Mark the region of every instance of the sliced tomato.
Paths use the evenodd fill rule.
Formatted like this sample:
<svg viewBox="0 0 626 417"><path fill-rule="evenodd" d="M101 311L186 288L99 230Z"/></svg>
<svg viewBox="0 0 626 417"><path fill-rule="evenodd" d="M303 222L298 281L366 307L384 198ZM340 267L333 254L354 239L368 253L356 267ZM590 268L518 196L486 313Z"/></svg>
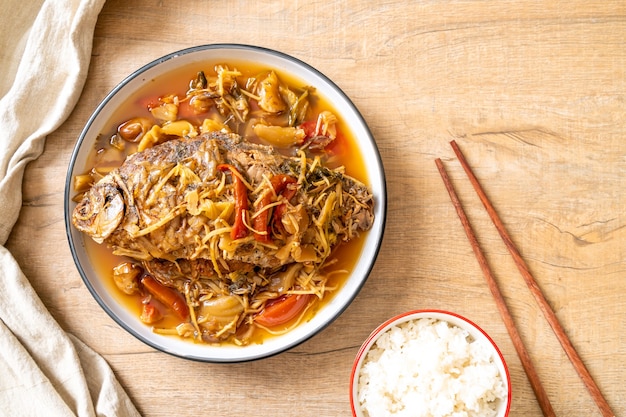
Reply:
<svg viewBox="0 0 626 417"><path fill-rule="evenodd" d="M255 322L266 327L273 327L287 323L302 313L309 303L313 296L312 294L290 294L281 296L273 300L268 301L265 307L255 318Z"/></svg>
<svg viewBox="0 0 626 417"><path fill-rule="evenodd" d="M304 143L309 143L309 148L313 151L322 151L333 154L343 154L347 151L346 147L345 138L339 126L336 126L336 136L333 138L325 136L318 136L320 132L317 132L317 120L310 120L304 122L299 126L305 133Z"/></svg>
<svg viewBox="0 0 626 417"><path fill-rule="evenodd" d="M153 324L161 320L163 317L160 311L154 298L150 298L150 299L142 304L142 312L140 316L141 321L147 324Z"/></svg>
<svg viewBox="0 0 626 417"><path fill-rule="evenodd" d="M162 284L151 276L146 275L140 280L146 290L160 302L170 309L181 319L186 320L189 316L189 308L181 294L177 291Z"/></svg>
<svg viewBox="0 0 626 417"><path fill-rule="evenodd" d="M299 126L305 133L305 141L312 139L316 134L316 126L317 124L316 120L310 120L304 122Z"/></svg>
<svg viewBox="0 0 626 417"><path fill-rule="evenodd" d="M349 155L349 147L346 139L343 133L339 127L337 127L336 138L327 145L325 146L324 150L325 152L333 155L345 157Z"/></svg>

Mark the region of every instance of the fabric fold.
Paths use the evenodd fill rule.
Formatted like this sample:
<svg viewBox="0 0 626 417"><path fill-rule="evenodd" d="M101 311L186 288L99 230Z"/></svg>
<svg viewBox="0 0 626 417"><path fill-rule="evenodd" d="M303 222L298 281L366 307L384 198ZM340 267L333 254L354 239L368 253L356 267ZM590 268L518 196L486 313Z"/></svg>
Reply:
<svg viewBox="0 0 626 417"><path fill-rule="evenodd" d="M9 416L139 416L138 412L105 360L76 337L65 332L47 310L13 256L4 246L18 217L22 202L22 180L26 165L41 155L46 137L64 122L78 101L87 75L96 21L105 0L46 0L42 1L4 0L0 6L0 22L4 28L17 28L0 33L0 47L5 71L0 77L0 125L0 280L0 409ZM29 28L20 27L13 21L17 18Z"/></svg>

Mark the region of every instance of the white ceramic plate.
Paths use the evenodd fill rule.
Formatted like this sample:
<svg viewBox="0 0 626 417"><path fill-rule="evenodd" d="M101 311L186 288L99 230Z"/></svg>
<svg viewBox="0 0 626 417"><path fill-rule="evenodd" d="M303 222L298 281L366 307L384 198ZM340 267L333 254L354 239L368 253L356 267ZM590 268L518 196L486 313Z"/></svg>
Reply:
<svg viewBox="0 0 626 417"><path fill-rule="evenodd" d="M384 170L375 141L365 121L355 106L342 90L323 74L304 62L280 52L254 46L230 44L214 44L190 48L167 55L144 66L127 77L105 97L88 121L78 140L70 160L65 189L65 209L66 231L74 260L81 276L92 295L106 312L121 326L144 343L166 353L193 360L213 362L240 362L258 359L274 355L296 346L318 333L336 319L354 299L367 279L376 259L382 240L386 217L386 188ZM135 96L150 83L154 84L179 68L197 65L198 69L203 69L203 63L217 61L226 63L235 61L257 63L290 75L308 85L315 86L317 94L327 99L339 113L339 117L350 127L365 159L368 177L366 181L370 187L375 200L375 220L372 228L369 232L353 272L345 284L327 304L308 322L302 324L286 334L278 337L273 337L261 344L255 344L243 347L213 346L193 343L169 336L155 334L132 313L122 306L110 292L100 276L94 270L85 249L84 236L71 225L71 214L75 206L72 201L74 176L83 172L89 152L98 136L109 128L112 114L131 97Z"/></svg>

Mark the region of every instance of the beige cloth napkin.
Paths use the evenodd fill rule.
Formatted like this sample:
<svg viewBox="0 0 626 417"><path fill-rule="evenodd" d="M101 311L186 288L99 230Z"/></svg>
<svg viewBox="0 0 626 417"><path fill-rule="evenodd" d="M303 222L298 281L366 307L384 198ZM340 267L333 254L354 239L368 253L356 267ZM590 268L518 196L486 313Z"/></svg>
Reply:
<svg viewBox="0 0 626 417"><path fill-rule="evenodd" d="M1 0L0 5L0 142L0 415L13 416L134 416L139 414L105 360L75 337L68 334L56 323L36 294L14 258L4 246L18 217L21 204L21 186L25 165L42 154L45 136L52 132L66 119L76 103L83 87L91 54L94 26L105 0Z"/></svg>

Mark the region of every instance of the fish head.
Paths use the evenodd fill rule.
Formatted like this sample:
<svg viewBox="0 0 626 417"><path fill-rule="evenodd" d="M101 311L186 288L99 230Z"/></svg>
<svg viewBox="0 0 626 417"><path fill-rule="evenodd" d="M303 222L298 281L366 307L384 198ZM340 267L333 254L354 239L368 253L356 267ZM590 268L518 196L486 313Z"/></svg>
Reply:
<svg viewBox="0 0 626 417"><path fill-rule="evenodd" d="M111 182L102 181L97 183L85 194L83 198L75 208L72 215L72 222L77 229L87 234L96 242L101 243L116 230L122 221L125 210L125 202L121 191L116 184Z"/></svg>

